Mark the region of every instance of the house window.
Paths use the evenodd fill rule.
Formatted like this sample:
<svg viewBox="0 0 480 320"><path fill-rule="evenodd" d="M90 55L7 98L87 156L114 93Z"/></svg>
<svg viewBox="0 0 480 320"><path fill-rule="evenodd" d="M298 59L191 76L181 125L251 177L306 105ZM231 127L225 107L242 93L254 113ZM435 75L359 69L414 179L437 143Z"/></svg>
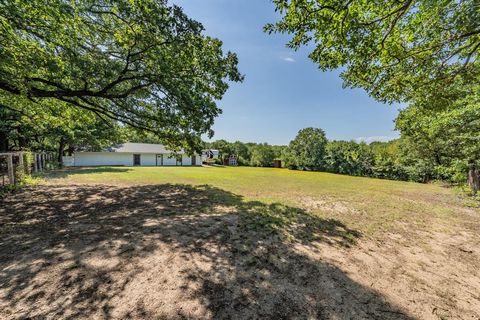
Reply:
<svg viewBox="0 0 480 320"><path fill-rule="evenodd" d="M140 154L134 154L133 157L133 165L136 166L140 166L141 164L141 159Z"/></svg>

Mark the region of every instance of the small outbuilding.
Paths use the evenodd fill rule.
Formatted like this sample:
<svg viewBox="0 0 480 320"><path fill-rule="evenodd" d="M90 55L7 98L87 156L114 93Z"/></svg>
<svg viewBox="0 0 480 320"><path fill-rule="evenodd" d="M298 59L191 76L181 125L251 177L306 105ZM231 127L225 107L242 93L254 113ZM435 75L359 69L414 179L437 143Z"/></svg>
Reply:
<svg viewBox="0 0 480 320"><path fill-rule="evenodd" d="M66 165L77 166L194 166L202 164L200 154L189 155L182 150L175 152L166 149L164 145L158 144L136 143L127 143L113 147L101 152L84 152L82 151L74 152L73 156L65 160Z"/></svg>

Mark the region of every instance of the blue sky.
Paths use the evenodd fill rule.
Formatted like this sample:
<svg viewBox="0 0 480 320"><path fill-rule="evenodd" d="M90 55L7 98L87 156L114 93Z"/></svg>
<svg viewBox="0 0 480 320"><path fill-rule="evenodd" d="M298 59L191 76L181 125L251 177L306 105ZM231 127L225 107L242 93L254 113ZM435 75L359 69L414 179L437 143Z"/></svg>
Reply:
<svg viewBox="0 0 480 320"><path fill-rule="evenodd" d="M308 47L295 52L285 46L289 39L288 35L268 34L264 33L262 28L266 23L275 21L279 18L270 0L171 0L170 2L181 6L189 17L201 22L206 29L205 34L219 38L223 41L225 51L229 50L238 54L240 72L245 75L244 83L233 83L219 104L224 113L216 119L214 127L215 133L214 139L239 140L245 142L267 142L273 144L288 144L300 129L307 127L318 127L324 129L329 139L349 140L362 138L368 140L384 140L397 137L398 133L394 131L394 120L398 112L398 106L387 105L376 102L361 89L343 89L338 71L322 72L308 58Z"/></svg>

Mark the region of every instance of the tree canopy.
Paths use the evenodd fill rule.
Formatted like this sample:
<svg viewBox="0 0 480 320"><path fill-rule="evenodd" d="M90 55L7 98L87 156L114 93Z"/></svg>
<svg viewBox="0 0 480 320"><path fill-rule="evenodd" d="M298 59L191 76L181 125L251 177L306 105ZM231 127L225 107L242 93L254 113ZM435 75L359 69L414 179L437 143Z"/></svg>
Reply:
<svg viewBox="0 0 480 320"><path fill-rule="evenodd" d="M296 168L304 170L320 170L324 165L325 150L327 143L327 139L323 130L319 128L306 128L299 131L295 139L290 142L288 147L284 152L285 165L290 168Z"/></svg>
<svg viewBox="0 0 480 320"><path fill-rule="evenodd" d="M273 160L274 160L276 156L274 148L270 145L266 143L262 143L264 144L256 144L251 147L251 156L250 165L254 166L269 167L273 165Z"/></svg>
<svg viewBox="0 0 480 320"><path fill-rule="evenodd" d="M326 170L331 172L352 175L367 176L372 174L374 159L374 155L370 147L364 143L358 143L351 141L329 141L326 147L325 164Z"/></svg>
<svg viewBox="0 0 480 320"><path fill-rule="evenodd" d="M480 7L477 0L454 1L450 0L402 0L398 1L342 0L273 0L282 17L280 21L265 26L266 31L292 34L292 38L288 45L297 50L300 46L313 45L314 49L309 56L322 70L342 68L342 77L347 86L364 88L369 94L378 100L386 102L401 101L414 101L418 96L450 94L449 88L457 77L467 81L477 81L480 73L480 64L478 60L480 49Z"/></svg>
<svg viewBox="0 0 480 320"><path fill-rule="evenodd" d="M396 127L401 133L403 137L409 141L411 148L419 158L428 160L436 165L447 167L458 161L466 163L478 162L480 158L480 96L478 93L473 95L468 95L451 103L448 107L441 108L441 111L432 111L432 104L435 105L435 101L428 102L422 101L413 104L401 111L396 121Z"/></svg>
<svg viewBox="0 0 480 320"><path fill-rule="evenodd" d="M47 103L43 101L32 105L28 99L21 97L6 97L0 94L0 151L29 149L47 151L58 151L59 160L65 149L79 148L91 151L99 151L104 147L116 143L122 142L126 133L116 121L101 119L91 112L71 107L62 103ZM11 109L7 104L16 106Z"/></svg>
<svg viewBox="0 0 480 320"><path fill-rule="evenodd" d="M13 0L0 2L0 93L4 106L22 112L33 106L45 103L79 109L94 115L103 122L117 121L132 127L153 132L171 147L197 147L201 134L213 135L211 127L215 117L222 113L215 101L220 100L228 87L228 81L242 81L242 76L237 69L237 58L234 53L223 53L221 40L202 35L203 26L185 15L179 7L167 5L167 0L83 0L73 1ZM30 102L18 104L12 103L19 96Z"/></svg>

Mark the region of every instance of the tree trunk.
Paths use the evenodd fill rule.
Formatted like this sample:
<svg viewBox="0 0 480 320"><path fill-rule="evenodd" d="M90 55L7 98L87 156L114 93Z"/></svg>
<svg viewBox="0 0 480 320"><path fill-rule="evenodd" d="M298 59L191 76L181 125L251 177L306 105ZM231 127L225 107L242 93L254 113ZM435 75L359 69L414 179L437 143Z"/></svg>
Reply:
<svg viewBox="0 0 480 320"><path fill-rule="evenodd" d="M63 165L63 157L65 146L65 138L63 137L62 136L59 143L58 156L58 161L59 165Z"/></svg>
<svg viewBox="0 0 480 320"><path fill-rule="evenodd" d="M8 148L8 138L6 132L2 131L0 131L0 152L5 152L9 151Z"/></svg>
<svg viewBox="0 0 480 320"><path fill-rule="evenodd" d="M471 162L470 164L469 162L468 175L468 183L474 194L476 194L480 188L480 171L475 164L476 163Z"/></svg>

